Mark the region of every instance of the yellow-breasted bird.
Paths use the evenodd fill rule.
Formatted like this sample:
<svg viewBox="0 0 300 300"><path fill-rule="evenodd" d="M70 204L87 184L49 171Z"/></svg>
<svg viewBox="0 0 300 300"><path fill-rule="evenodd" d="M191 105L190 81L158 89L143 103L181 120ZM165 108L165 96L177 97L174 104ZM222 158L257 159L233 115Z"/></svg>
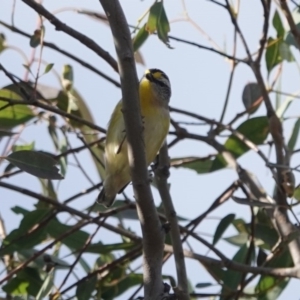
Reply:
<svg viewBox="0 0 300 300"><path fill-rule="evenodd" d="M167 135L169 128L170 120L168 104L171 96L171 88L168 76L162 71L158 69L150 69L146 71L139 84L139 90L140 104L144 130L143 129L147 165L153 162ZM103 184L103 188L98 197L98 202L108 207L112 205L117 193L121 193L130 181L131 181L127 150L127 141L122 111L122 103L121 101L116 105L109 122L107 132L105 150L105 168L106 176Z"/></svg>

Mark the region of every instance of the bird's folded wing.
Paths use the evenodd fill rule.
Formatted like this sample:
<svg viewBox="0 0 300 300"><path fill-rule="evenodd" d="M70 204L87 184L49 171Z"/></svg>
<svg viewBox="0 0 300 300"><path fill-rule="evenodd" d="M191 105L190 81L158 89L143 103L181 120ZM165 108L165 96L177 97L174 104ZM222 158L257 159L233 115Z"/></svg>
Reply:
<svg viewBox="0 0 300 300"><path fill-rule="evenodd" d="M119 154L122 150L122 145L123 147L125 140L126 142L126 137L125 126L123 116L121 109L122 109L122 105L121 101L120 101L115 108L108 126L106 141L106 147L108 151L105 152L107 153L111 153L109 154L114 155Z"/></svg>

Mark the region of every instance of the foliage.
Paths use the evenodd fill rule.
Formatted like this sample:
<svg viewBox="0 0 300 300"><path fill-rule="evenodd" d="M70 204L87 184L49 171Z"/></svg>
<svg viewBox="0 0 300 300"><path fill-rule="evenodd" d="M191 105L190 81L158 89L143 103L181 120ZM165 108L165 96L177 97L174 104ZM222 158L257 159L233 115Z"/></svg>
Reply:
<svg viewBox="0 0 300 300"><path fill-rule="evenodd" d="M0 31L0 56L16 51L26 58L17 75L13 73L12 62L0 62L0 70L7 84L0 85L0 141L2 153L0 164L0 189L12 191L3 201L10 202L8 197L14 197L8 212L20 221L6 232L5 224L10 216L2 213L0 224L2 270L0 280L1 292L11 299L64 299L75 297L79 299L115 299L138 294L143 284L142 255L142 236L132 224L138 224L139 218L134 199L120 194L112 207L107 209L94 203L93 191L97 193L104 175L104 151L105 129L95 124L96 111L89 109L90 99L77 90L75 75L80 77L69 63L70 59L79 63L101 82L101 87L93 87L104 108L111 99L100 98L108 93L111 83L120 89L120 84L109 72L98 69L77 53L77 48L62 49L55 41L47 42L48 28L53 26L49 16L31 5L32 0L25 0L26 8L43 16L38 16L39 26L30 35L13 23L9 24L0 19L5 34ZM300 117L289 109L299 97L298 92L281 90L282 66L298 64L300 33L286 28L286 10L293 11L293 5L277 7L273 1L261 1L264 18L260 20L263 31L258 51L249 51L248 42L239 26L239 12L228 2L209 1L212 9L222 8L224 14L229 15L236 35L241 39L247 58L238 57L237 43L228 46L233 48L233 56L217 47L210 37L205 45L168 35L174 25L169 20L169 6L163 1L154 1L132 29L132 41L137 63L143 62L142 46L150 42L150 36L159 40L164 50L157 50L157 54L166 50L176 52L171 42L176 41L187 46L196 47L201 51L207 50L225 59L232 66L230 76L241 66L249 68L255 78L244 84L240 101L243 111L234 111L232 119L218 121L217 111L210 117L202 115L203 104L199 104L196 111L171 108L172 126L169 133L169 149L191 141L207 146L214 151L202 156L202 148L196 148L197 155L190 155L183 151L170 159L171 170L197 171L193 176L208 176L212 188L221 195L206 209L197 203L208 197L199 188L194 200L194 215L183 216L181 212L177 218L182 241L194 239L209 249L209 253L198 247L193 247L183 255L194 259L194 269L201 263L207 272L203 280L192 281L191 269L187 269L191 299L198 299L198 289L209 289L208 295L220 299L276 299L287 288L291 278L300 276L292 272L300 252L297 212L297 205L300 199L300 187L296 186L293 172L300 171L296 162L294 167L290 162L299 152L297 145L300 126ZM238 210L220 217L218 223L211 231L212 239L206 241L196 229L209 214L231 198L236 206L242 204L248 208L249 215L240 216ZM265 173L272 174L273 194L258 181L258 174L252 174L243 167L245 159L253 159L254 155L258 156ZM223 192L214 177L230 168L236 176L230 187ZM26 37L25 43L31 46L31 53L25 54L21 46L7 43L13 32ZM76 12L107 24L107 17L94 11L76 9ZM164 229L167 217L176 215L161 204L156 207ZM177 293L178 277L163 270L164 279L174 288L170 293ZM78 31L68 31L58 22L55 28L64 32L67 38L83 41ZM236 88L230 79L224 103L219 102L218 107L228 114L228 103L231 89ZM49 48L55 50L61 57L50 62L44 62L44 51ZM171 236L166 234L164 260L174 256L167 246L176 246ZM295 28L300 28L299 8L294 8L293 19L287 20L290 25L294 22ZM180 71L183 81L188 81L189 67ZM108 48L111 41L98 39L99 47ZM51 83L51 74L59 78L59 87L53 87ZM68 58L60 75L58 70L59 60ZM89 50L99 54L101 49L82 42ZM196 87L188 93L196 100L198 91ZM74 204L75 199L85 199L82 207ZM111 58L102 54L102 59L112 66ZM187 15L185 20L194 26L199 20L194 21ZM87 169L86 162L94 167L96 175ZM284 130L291 119L293 123L290 132ZM231 245L232 254L223 249L223 245ZM82 177L90 186L82 190ZM33 205L23 202L23 197L31 198ZM70 177L72 182L65 191L64 184ZM173 184L167 188L174 199ZM281 267L286 269L286 277L280 274ZM154 189L160 189L155 181L151 183ZM181 179L183 190L187 179ZM296 228L288 232L282 228ZM87 154L82 161L82 153ZM35 187L37 181L41 188ZM282 95L287 97L281 102ZM274 150L274 157L269 155ZM190 245L182 242L184 247Z"/></svg>

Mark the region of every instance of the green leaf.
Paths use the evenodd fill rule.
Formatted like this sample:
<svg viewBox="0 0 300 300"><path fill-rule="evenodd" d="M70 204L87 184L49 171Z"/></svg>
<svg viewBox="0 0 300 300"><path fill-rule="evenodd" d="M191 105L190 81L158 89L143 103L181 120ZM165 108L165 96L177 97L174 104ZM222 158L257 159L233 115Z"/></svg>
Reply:
<svg viewBox="0 0 300 300"><path fill-rule="evenodd" d="M64 244L71 249L81 249L86 242L89 236L89 234L82 230L76 230L76 231L65 237L60 241ZM49 224L47 227L47 230L48 234L54 238L58 238L60 236L64 233L72 229L75 226L71 226L60 223L57 219L53 219Z"/></svg>
<svg viewBox="0 0 300 300"><path fill-rule="evenodd" d="M202 262L202 264L210 275L218 282L220 282L224 276L225 271L222 267L214 266L210 264L206 264Z"/></svg>
<svg viewBox="0 0 300 300"><path fill-rule="evenodd" d="M142 284L143 280L143 274L131 273L123 276L126 276L124 277L118 277L117 280L112 281L109 285L102 287L103 292L102 293L102 298L108 300L112 300L116 298L120 295L122 294L130 288L137 285Z"/></svg>
<svg viewBox="0 0 300 300"><path fill-rule="evenodd" d="M235 271L228 269L228 270L224 272L224 276L223 279L224 285L221 293L222 295L226 295L226 287L230 289L235 291L240 283L243 274L240 272ZM246 243L240 247L240 248L236 253L232 259L233 261L241 263L245 263L245 260L247 256L248 251L248 247Z"/></svg>
<svg viewBox="0 0 300 300"><path fill-rule="evenodd" d="M63 177L65 177L67 169L67 157L69 156L61 156L59 160L60 168L61 173ZM68 146L67 143L66 138L63 138L60 142L59 149L61 154L67 151L68 150Z"/></svg>
<svg viewBox="0 0 300 300"><path fill-rule="evenodd" d="M287 144L289 150L292 151L294 150L298 137L300 128L300 119L299 119L295 122L291 136L288 142L288 146Z"/></svg>
<svg viewBox="0 0 300 300"><path fill-rule="evenodd" d="M226 163L222 155L218 154L215 158L208 157L208 158L204 160L200 158L191 157L171 159L171 165L175 167L182 167L191 169L195 170L199 174L209 173L226 167ZM269 125L267 117L263 116L264 117L257 117L249 119L242 123L236 130L238 132L243 135L256 145L262 144L268 136L269 130ZM224 145L225 148L232 153L235 158L237 158L246 153L250 149L242 141L233 135L231 135L227 140Z"/></svg>
<svg viewBox="0 0 300 300"><path fill-rule="evenodd" d="M19 125L23 124L35 117L34 116L33 112L29 109L27 105L12 105L5 108L2 107L5 107L8 103L8 102L1 100L1 98L4 98L14 100L22 100L22 98L17 94L7 89L1 89L0 92L0 122L2 128L12 128Z"/></svg>
<svg viewBox="0 0 300 300"><path fill-rule="evenodd" d="M90 147L90 153L91 151L95 154L93 156L91 153L91 156L97 169L100 178L103 179L105 175L104 162L104 141L100 143L98 143ZM76 98L79 111L82 118L92 123L96 123L87 105L87 103L84 98L80 95L76 89L72 89L71 94ZM79 127L81 131L81 132L84 137L85 141L89 144L99 140L99 136L95 134L90 134L91 130L91 129L84 125L84 127L81 123Z"/></svg>
<svg viewBox="0 0 300 300"><path fill-rule="evenodd" d="M135 207L130 208L130 206L128 209L124 210L112 215L111 217L114 217L120 219L125 219L138 220L137 212L136 211ZM87 208L87 210L88 212L91 208L91 211L96 212L104 212L110 209L120 207L125 205L125 204L124 200L116 200L113 205L109 208L105 208L104 206L100 205L97 204Z"/></svg>
<svg viewBox="0 0 300 300"><path fill-rule="evenodd" d="M36 296L36 295L39 291L43 283L37 270L33 268L27 267L23 268L25 269L20 270L14 278L8 281L8 283L4 286L1 288L7 293L13 295L28 295Z"/></svg>
<svg viewBox="0 0 300 300"><path fill-rule="evenodd" d="M4 240L2 246L0 250L0 256L13 253L15 251L30 248L38 244L44 240L46 236L46 227L44 226L33 232L30 232L36 225L43 221L43 219L49 216L50 210L48 209L38 209L26 213L20 223L19 227L8 234Z"/></svg>
<svg viewBox="0 0 300 300"><path fill-rule="evenodd" d="M288 96L284 101L279 107L276 111L277 116L281 119L284 115L287 110L291 104L294 99L295 101L296 96L297 96L300 94L298 93L295 94L291 96Z"/></svg>
<svg viewBox="0 0 300 300"><path fill-rule="evenodd" d="M256 291L260 294L259 295L256 300L269 300L278 299L279 296L286 287L290 280L289 278L285 279L283 278L279 278L268 276L264 276L259 282L256 287Z"/></svg>
<svg viewBox="0 0 300 300"><path fill-rule="evenodd" d="M33 48L37 48L35 47L39 46L41 38L42 32L40 29L36 29L38 30L35 30L33 35L31 36L30 41L30 46Z"/></svg>
<svg viewBox="0 0 300 300"><path fill-rule="evenodd" d="M57 269L69 269L70 265L64 261L65 260L60 259L54 255L45 254L39 256L33 261L31 262L29 266L38 269L42 269L46 266L45 265L49 264ZM17 252L18 256L20 262L24 262L26 261L38 253L38 250L34 249L22 249L24 250L20 250Z"/></svg>
<svg viewBox="0 0 300 300"><path fill-rule="evenodd" d="M239 233L248 233L247 226L246 222L242 219L239 218L239 219L232 220L234 221L232 223L233 225Z"/></svg>
<svg viewBox="0 0 300 300"><path fill-rule="evenodd" d="M57 102L57 107L66 112L68 112L68 108L70 108L70 97L76 98L77 109L69 111L69 113L84 119L92 123L96 123L87 105L85 100L78 92L75 88L68 92L60 90L44 85L38 84L37 89L38 93L42 95L49 101L53 102ZM91 155L97 169L100 178L103 179L105 175L104 164L104 140L90 147L91 151L95 155ZM92 132L90 128L77 121L68 120L69 124L76 128L79 128L87 144L92 143L99 140L99 136ZM51 122L51 119L48 120ZM52 120L53 122L56 120Z"/></svg>
<svg viewBox="0 0 300 300"><path fill-rule="evenodd" d="M15 152L23 150L33 150L34 148L35 143L33 141L31 144L15 145L12 147L12 151ZM7 173L11 171L15 168L17 167L13 164L9 163L6 167L4 171L4 173Z"/></svg>
<svg viewBox="0 0 300 300"><path fill-rule="evenodd" d="M282 58L284 60L288 62L296 61L295 60L294 56L290 49L290 46L284 42L282 42L279 47L279 51Z"/></svg>
<svg viewBox="0 0 300 300"><path fill-rule="evenodd" d="M54 286L54 281L53 283L54 277L54 271L53 269L49 271L36 297L36 300L40 300L44 299L50 294L52 289Z"/></svg>
<svg viewBox="0 0 300 300"><path fill-rule="evenodd" d="M29 144L15 145L12 147L12 151L15 152L25 150L33 150L35 145L35 144L34 140L33 142Z"/></svg>
<svg viewBox="0 0 300 300"><path fill-rule="evenodd" d="M277 10L275 10L272 23L273 23L273 25L277 33L277 37L279 38L283 38L284 34L285 34L285 30L282 23L281 19Z"/></svg>
<svg viewBox="0 0 300 300"><path fill-rule="evenodd" d="M285 41L287 44L292 45L298 48L297 42L296 42L292 33L290 29L286 34ZM300 27L300 11L297 9L295 9L292 13L293 18L297 28L297 29L299 33Z"/></svg>
<svg viewBox="0 0 300 300"><path fill-rule="evenodd" d="M242 96L242 100L245 107L248 111L249 114L253 114L259 107L263 100L260 86L256 83L252 82L254 83L248 83L244 88Z"/></svg>
<svg viewBox="0 0 300 300"><path fill-rule="evenodd" d="M52 140L56 150L60 149L59 148L59 142L58 138L56 121L57 119L55 115L53 115L49 117L49 121L48 130L50 136Z"/></svg>
<svg viewBox="0 0 300 300"><path fill-rule="evenodd" d="M15 277L8 281L7 284L2 287L2 290L7 293L11 295L24 295L24 296L28 294L27 289L28 291L29 284L30 284L28 280L21 279L17 277Z"/></svg>
<svg viewBox="0 0 300 300"><path fill-rule="evenodd" d="M22 207L18 206L15 206L10 209L16 214L22 214L23 216L27 215L30 211Z"/></svg>
<svg viewBox="0 0 300 300"><path fill-rule="evenodd" d="M160 16L161 12L163 8L163 3L161 2L155 2L151 7L149 13L148 21L147 21L145 29L151 34L155 32L157 29L157 25L158 19Z"/></svg>
<svg viewBox="0 0 300 300"><path fill-rule="evenodd" d="M246 233L242 232L237 235L231 236L232 237L222 238L226 241L234 245L239 246L244 245L248 240L248 235L249 237L248 233Z"/></svg>
<svg viewBox="0 0 300 300"><path fill-rule="evenodd" d="M5 35L2 33L0 33L0 53L2 52L7 48Z"/></svg>
<svg viewBox="0 0 300 300"><path fill-rule="evenodd" d="M77 287L76 292L76 296L78 300L82 300L91 299L92 292L95 290L97 281L97 276L93 276L80 283Z"/></svg>
<svg viewBox="0 0 300 300"><path fill-rule="evenodd" d="M162 1L160 2L156 2L151 6L147 23L145 25L145 31L146 31L150 34L154 33L156 30L158 36L160 40L166 44L169 48L168 32L170 31L170 27L168 19L165 10L163 6L163 2ZM146 38L146 36L144 32L140 32L140 38L143 43Z"/></svg>
<svg viewBox="0 0 300 300"><path fill-rule="evenodd" d="M235 217L235 214L229 214L223 218L218 225L215 232L213 240L213 245L215 245L219 240L230 224L231 224Z"/></svg>
<svg viewBox="0 0 300 300"><path fill-rule="evenodd" d="M256 117L247 120L239 126L236 130L247 138L256 145L259 145L263 143L267 137L269 133L269 125L267 117ZM225 148L233 154L236 159L248 151L250 149L242 141L233 135L231 135L225 143Z"/></svg>
<svg viewBox="0 0 300 300"><path fill-rule="evenodd" d="M52 180L59 179L63 179L62 175L58 173L59 169L55 166L58 162L51 157L51 156L44 154L40 152L22 150L24 151L12 152L9 156L5 158L7 160L22 170L30 174L41 178L52 179Z"/></svg>
<svg viewBox="0 0 300 300"><path fill-rule="evenodd" d="M273 228L264 224L255 224L255 239L259 239L263 241L264 243L264 248L270 250L274 247L277 242L279 237L277 231ZM251 226L252 225L249 225L249 231Z"/></svg>
<svg viewBox="0 0 300 300"><path fill-rule="evenodd" d="M205 283L198 283L196 284L196 288L204 288L208 287L213 286L213 284L208 282L203 282Z"/></svg>
<svg viewBox="0 0 300 300"><path fill-rule="evenodd" d="M162 9L158 19L157 26L157 32L159 39L165 43L168 47L170 47L169 44L168 34L170 31L170 27L169 23L164 7L162 7Z"/></svg>
<svg viewBox="0 0 300 300"><path fill-rule="evenodd" d="M295 190L293 196L297 201L300 201L300 185L298 185Z"/></svg>
<svg viewBox="0 0 300 300"><path fill-rule="evenodd" d="M113 251L122 250L130 250L136 246L136 244L134 243L124 243L108 244L104 244L100 242L94 244L90 244L86 249L85 252L93 253L98 254L102 254L109 253Z"/></svg>
<svg viewBox="0 0 300 300"><path fill-rule="evenodd" d="M265 263L267 256L267 254L260 248L258 249L257 262L256 260L257 266L261 266Z"/></svg>
<svg viewBox="0 0 300 300"><path fill-rule="evenodd" d="M261 295L259 299L266 300L277 299L277 298L286 286L289 281L289 279L282 278L278 278L266 275L262 275L259 281L256 286L255 291ZM293 261L291 256L287 247L285 247L284 250L279 252L265 267L278 268L288 268L293 266Z"/></svg>
<svg viewBox="0 0 300 300"><path fill-rule="evenodd" d="M24 95L20 90L21 88L29 95L35 94L37 100L45 100L45 97L39 92L40 88L40 86L44 86L40 84L39 83L36 87L34 82L26 81L27 82L19 80L17 84L11 84L4 87L3 88L3 89L8 90L17 94L20 98L17 99L23 99L24 101L28 101L27 100Z"/></svg>
<svg viewBox="0 0 300 300"><path fill-rule="evenodd" d="M79 263L85 272L88 273L91 271L91 267L89 265L86 261L86 260L82 258L82 255L79 259Z"/></svg>
<svg viewBox="0 0 300 300"><path fill-rule="evenodd" d="M267 42L267 48L265 57L266 61L266 63L267 69L269 74L273 68L277 65L283 61L283 59L281 56L279 49L281 43L281 39L274 39L271 37L270 37Z"/></svg>
<svg viewBox="0 0 300 300"><path fill-rule="evenodd" d="M54 63L49 63L51 64L47 64L45 68L44 73L45 74L49 72L50 72L54 65Z"/></svg>
<svg viewBox="0 0 300 300"><path fill-rule="evenodd" d="M144 43L147 39L149 35L149 33L146 29L146 24L144 24L139 30L135 37L133 39L133 47L135 53Z"/></svg>
<svg viewBox="0 0 300 300"><path fill-rule="evenodd" d="M70 91L72 89L74 80L74 76L73 69L71 65L65 65L63 66L62 77L62 84L64 88L66 91Z"/></svg>
<svg viewBox="0 0 300 300"><path fill-rule="evenodd" d="M191 169L195 171L199 174L202 174L209 173L216 170L216 169L211 168L215 160L214 158L208 158L204 159L196 157L178 157L180 158L175 158L171 159L171 166L177 168L184 168ZM226 166L226 163L223 163L222 167L220 165L220 169L221 168Z"/></svg>
<svg viewBox="0 0 300 300"><path fill-rule="evenodd" d="M47 179L43 179L39 178L40 181L43 189L43 195L44 195L53 199L54 200L58 200L57 195L53 186L52 181ZM41 202L41 201L36 205L41 208L46 208L51 207L51 205L47 203Z"/></svg>

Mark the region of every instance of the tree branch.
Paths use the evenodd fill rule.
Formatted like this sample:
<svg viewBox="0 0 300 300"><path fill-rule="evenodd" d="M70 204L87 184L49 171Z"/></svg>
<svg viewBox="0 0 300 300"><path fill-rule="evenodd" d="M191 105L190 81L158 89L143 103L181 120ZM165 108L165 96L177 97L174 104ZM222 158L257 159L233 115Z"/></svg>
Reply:
<svg viewBox="0 0 300 300"><path fill-rule="evenodd" d="M77 62L86 68L93 72L102 77L111 83L120 88L120 83L115 80L109 76L97 69L93 66L85 61L74 55L60 48L56 45L53 43L43 41L43 46L51 49L56 51ZM0 24L2 25L13 32L17 33L28 38L31 38L31 35L25 32L14 26L12 26L0 20Z"/></svg>
<svg viewBox="0 0 300 300"><path fill-rule="evenodd" d="M47 10L43 6L36 2L32 0L21 0L39 14L49 20L49 22L53 24L58 31L62 31L71 36L80 42L93 51L103 59L117 72L118 72L117 62L115 60L108 52L103 49L91 39L85 35L75 30L67 25L63 23Z"/></svg>
<svg viewBox="0 0 300 300"><path fill-rule="evenodd" d="M300 32L299 32L295 23L292 15L289 8L286 0L280 0L279 2L282 10L290 27L291 32L294 37L298 47L299 50L300 48Z"/></svg>
<svg viewBox="0 0 300 300"><path fill-rule="evenodd" d="M260 40L260 47L258 51L257 57L256 57L255 61L257 64L261 64L260 63L265 46L267 40L267 36L269 27L269 23L270 9L271 1L269 0L261 0L262 5L263 7L264 17L264 21L262 33L262 36Z"/></svg>
<svg viewBox="0 0 300 300"><path fill-rule="evenodd" d="M155 170L155 178L158 190L163 203L164 208L165 212L166 218L170 226L170 231L171 237L174 253L177 275L178 285L178 289L176 289L176 292L178 299L185 300L189 300L187 276L185 262L183 254L183 250L180 236L180 232L178 224L178 220L176 214L175 208L173 204L172 199L169 192L167 180L169 176L169 160L167 144L165 143L161 149L159 155L159 161L158 166Z"/></svg>
<svg viewBox="0 0 300 300"><path fill-rule="evenodd" d="M132 43L126 19L118 0L100 0L109 21L115 43L119 64L119 72L121 80L123 113L127 138L128 154L132 181L137 204L137 209L142 228L143 238L144 270L144 295L146 300L151 300L158 299L163 292L163 285L161 272L162 266L164 235L156 210L150 188L145 155L144 143L142 135L143 129L139 103L138 86Z"/></svg>
<svg viewBox="0 0 300 300"><path fill-rule="evenodd" d="M276 164L279 166L286 165L284 152L285 148L283 134L283 130L281 122L275 112L261 73L260 66L257 62L253 61L249 48L238 24L237 20L232 11L228 0L225 0L227 9L233 25L239 34L248 57L250 67L251 67L261 91L264 101L266 107L270 130L274 143L276 155ZM289 219L287 212L287 200L286 195L278 184L276 187L276 201L279 205L273 212L273 218L275 218L278 230L281 237L288 237L294 230L293 225ZM289 247L294 264L296 265L300 264L300 239L298 238L289 243ZM293 26L296 25L290 21L292 21L292 17L285 1L281 0L280 3L289 21L291 27L291 31L295 34L295 40L300 44L300 36ZM283 172L281 167L277 167L276 182L280 183L280 184L284 182Z"/></svg>
<svg viewBox="0 0 300 300"><path fill-rule="evenodd" d="M64 211L77 216L92 223L99 225L117 234L127 237L132 240L137 242L141 242L141 238L129 231L123 229L119 227L115 227L109 224L98 221L99 216L94 218L83 212L61 203L49 197L47 197L24 188L17 186L1 181L0 182L0 187L3 187L7 189L15 191L46 203L54 206L60 211ZM99 215L104 217L105 216L113 215L115 212L114 210L110 210L106 212L101 212Z"/></svg>
<svg viewBox="0 0 300 300"><path fill-rule="evenodd" d="M300 278L300 266L288 268L271 268L267 267L251 266L236 262L229 259L220 252L221 260L219 260L202 255L186 250L183 251L185 257L195 259L205 265L215 266L219 267L223 267L244 273L250 273L262 275L269 275L279 277L285 277ZM173 253L173 248L169 245L165 245L165 252Z"/></svg>

